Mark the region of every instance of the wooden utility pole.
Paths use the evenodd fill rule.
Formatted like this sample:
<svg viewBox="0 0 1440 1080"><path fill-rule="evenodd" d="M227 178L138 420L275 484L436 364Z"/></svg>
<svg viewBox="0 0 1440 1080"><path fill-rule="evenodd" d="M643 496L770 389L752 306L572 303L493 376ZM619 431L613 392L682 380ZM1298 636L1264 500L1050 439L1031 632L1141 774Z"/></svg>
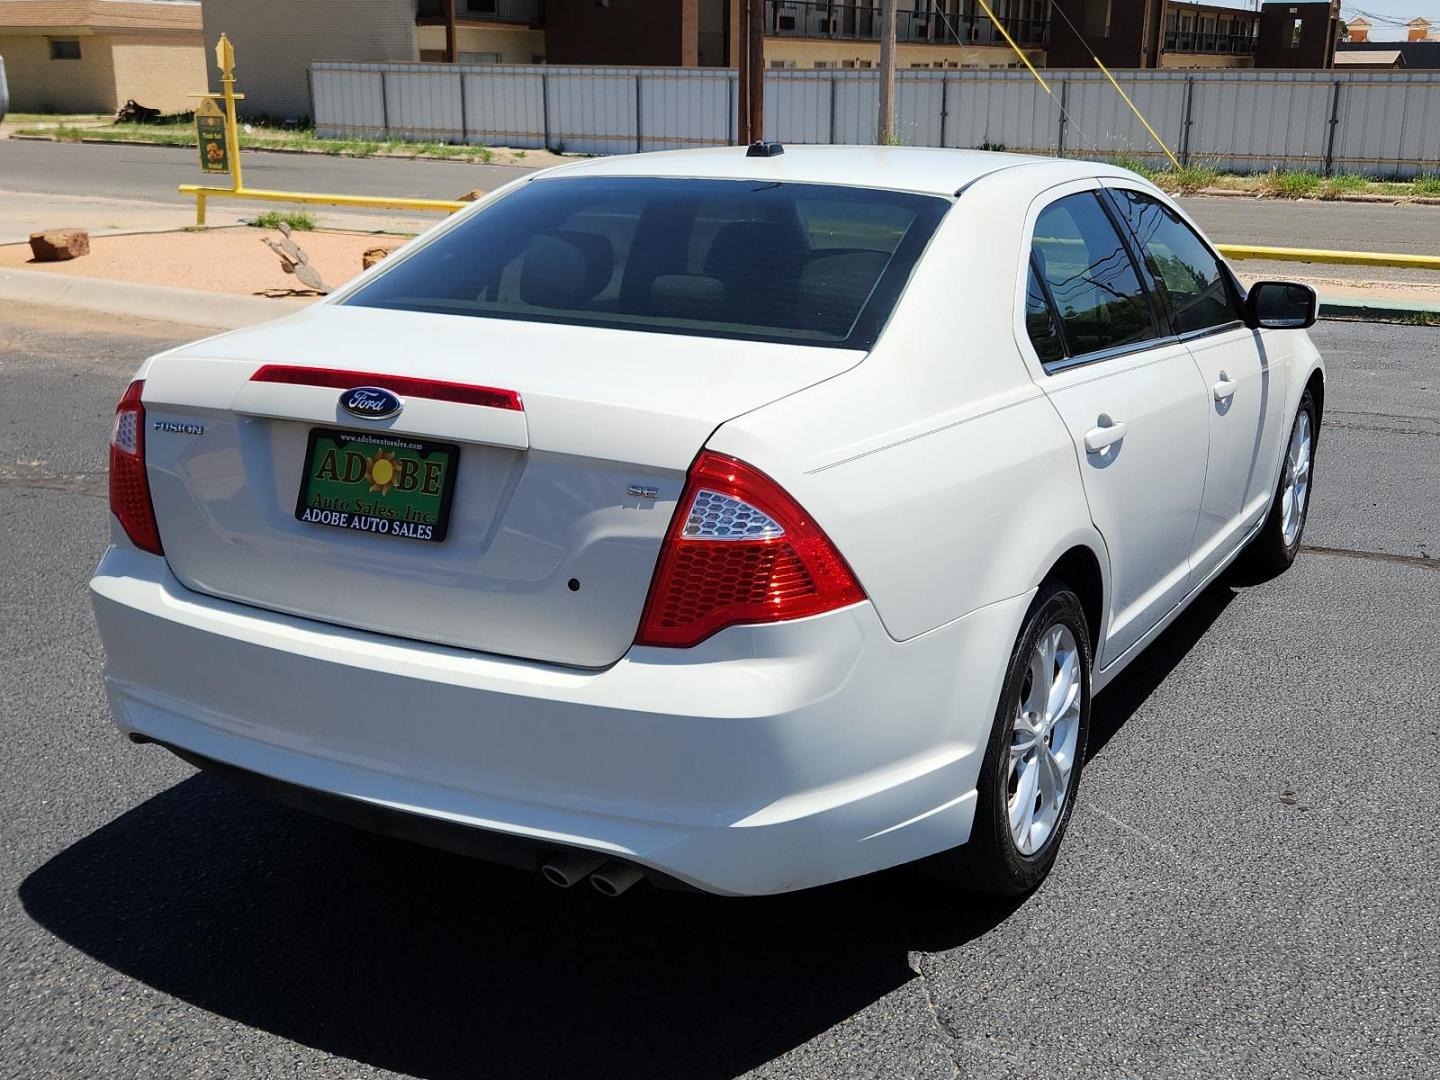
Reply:
<svg viewBox="0 0 1440 1080"><path fill-rule="evenodd" d="M747 92L748 116L748 143L765 139L764 106L765 68L764 51L766 20L766 0L748 0L749 10L747 51L748 57L748 88Z"/></svg>
<svg viewBox="0 0 1440 1080"><path fill-rule="evenodd" d="M456 0L445 0L445 63L455 64L458 60L456 19L457 21Z"/></svg>
<svg viewBox="0 0 1440 1080"><path fill-rule="evenodd" d="M737 77L736 100L737 111L735 131L738 145L747 145L751 141L749 127L749 71L750 61L748 44L750 31L749 12L749 0L737 0L735 9L738 21L735 35L736 51L734 62L738 70Z"/></svg>
<svg viewBox="0 0 1440 1080"><path fill-rule="evenodd" d="M894 111L896 56L896 25L898 0L883 0L880 48L880 78L877 140L882 146L894 142Z"/></svg>

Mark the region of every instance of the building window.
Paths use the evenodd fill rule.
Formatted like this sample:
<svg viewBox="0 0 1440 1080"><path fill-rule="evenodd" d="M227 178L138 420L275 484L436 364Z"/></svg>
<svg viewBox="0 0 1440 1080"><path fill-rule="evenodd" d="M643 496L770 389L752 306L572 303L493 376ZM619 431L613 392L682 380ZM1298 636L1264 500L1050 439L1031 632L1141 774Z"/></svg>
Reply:
<svg viewBox="0 0 1440 1080"><path fill-rule="evenodd" d="M1285 39L1287 43L1287 48L1292 49L1298 49L1300 46L1301 34L1301 19L1297 17L1293 17L1289 19L1289 27Z"/></svg>
<svg viewBox="0 0 1440 1080"><path fill-rule="evenodd" d="M792 59L775 59L770 62L771 69L792 69L796 67L796 61Z"/></svg>
<svg viewBox="0 0 1440 1080"><path fill-rule="evenodd" d="M459 52L458 57L458 62L468 64L500 64L502 59L501 54L497 52Z"/></svg>
<svg viewBox="0 0 1440 1080"><path fill-rule="evenodd" d="M50 59L54 60L81 60L81 50L79 38L49 38Z"/></svg>
<svg viewBox="0 0 1440 1080"><path fill-rule="evenodd" d="M1110 36L1111 12L1111 0L1084 0L1082 11L1082 32L1088 38L1105 38Z"/></svg>
<svg viewBox="0 0 1440 1080"><path fill-rule="evenodd" d="M816 69L827 69L834 66L830 61L815 61L812 66Z"/></svg>

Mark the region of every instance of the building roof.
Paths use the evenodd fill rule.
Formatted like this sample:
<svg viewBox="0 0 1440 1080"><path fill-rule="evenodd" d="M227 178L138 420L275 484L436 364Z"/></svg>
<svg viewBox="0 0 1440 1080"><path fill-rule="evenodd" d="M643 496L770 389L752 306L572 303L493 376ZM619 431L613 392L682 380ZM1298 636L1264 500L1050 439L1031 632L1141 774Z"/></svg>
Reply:
<svg viewBox="0 0 1440 1080"><path fill-rule="evenodd" d="M1393 48L1387 49L1359 50L1344 52L1337 51L1334 59L1336 66L1404 66L1402 51Z"/></svg>
<svg viewBox="0 0 1440 1080"><path fill-rule="evenodd" d="M38 31L50 29L65 30L202 30L201 6L198 0L0 0L0 31L20 29Z"/></svg>
<svg viewBox="0 0 1440 1080"><path fill-rule="evenodd" d="M1383 51L1398 51L1404 59L1404 65L1408 70L1421 69L1440 69L1440 41L1375 41L1357 42L1351 41L1338 43L1336 55L1337 61L1341 55L1348 53Z"/></svg>
<svg viewBox="0 0 1440 1080"><path fill-rule="evenodd" d="M787 145L785 154L772 157L748 157L744 147L720 147L597 158L548 170L548 175L614 177L670 177L753 180L829 184L950 195L982 177L1020 165L1052 170L1052 182L1101 174L1118 174L1124 171L1093 162L971 150L913 147Z"/></svg>

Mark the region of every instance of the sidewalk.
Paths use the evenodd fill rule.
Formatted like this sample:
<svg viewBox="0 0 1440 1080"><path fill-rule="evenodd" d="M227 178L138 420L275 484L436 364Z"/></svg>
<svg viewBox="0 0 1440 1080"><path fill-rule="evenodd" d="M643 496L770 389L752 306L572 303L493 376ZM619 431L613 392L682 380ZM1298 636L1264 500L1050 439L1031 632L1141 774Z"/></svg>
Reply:
<svg viewBox="0 0 1440 1080"><path fill-rule="evenodd" d="M0 270L21 270L53 277L97 279L166 288L182 288L235 296L313 299L315 294L296 278L283 272L279 257L264 243L264 239L281 240L280 232L241 225L197 231L176 231L92 237L91 254L73 260L55 263L33 263L28 243L0 246ZM330 289L336 289L362 271L362 252L376 247L397 248L409 238L402 235L345 231L294 232L293 237Z"/></svg>

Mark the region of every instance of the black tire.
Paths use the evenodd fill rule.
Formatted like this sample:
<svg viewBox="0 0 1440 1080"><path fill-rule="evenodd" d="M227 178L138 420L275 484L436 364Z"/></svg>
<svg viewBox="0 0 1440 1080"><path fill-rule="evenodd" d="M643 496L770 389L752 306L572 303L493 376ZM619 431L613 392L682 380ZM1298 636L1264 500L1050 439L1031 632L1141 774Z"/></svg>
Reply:
<svg viewBox="0 0 1440 1080"><path fill-rule="evenodd" d="M1271 507L1264 523L1241 557L1244 566L1263 577L1272 577L1284 572L1293 564L1301 545L1310 505L1313 500L1314 450L1318 446L1319 414L1309 388L1304 393L1291 427L1287 433ZM1311 437L1309 484L1300 515L1299 526L1290 542L1285 539L1283 495L1289 478L1289 449L1291 440L1302 415L1308 415Z"/></svg>
<svg viewBox="0 0 1440 1080"><path fill-rule="evenodd" d="M928 859L925 869L933 879L995 897L1014 898L1030 893L1041 883L1053 865L1071 816L1083 767L1090 722L1092 653L1086 618L1079 597L1061 582L1044 584L1032 604L1012 653L978 782L976 811L968 843ZM1044 635L1057 625L1068 627L1077 646L1080 663L1079 721L1068 786L1057 820L1043 844L1031 854L1023 853L1017 845L1008 821L1011 778L1011 747L1016 719L1030 672L1032 654Z"/></svg>

